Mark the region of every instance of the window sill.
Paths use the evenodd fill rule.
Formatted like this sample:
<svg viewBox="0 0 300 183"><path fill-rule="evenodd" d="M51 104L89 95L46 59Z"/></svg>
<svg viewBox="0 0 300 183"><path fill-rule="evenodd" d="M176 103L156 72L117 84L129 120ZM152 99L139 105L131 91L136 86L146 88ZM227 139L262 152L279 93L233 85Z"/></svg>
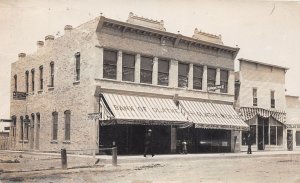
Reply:
<svg viewBox="0 0 300 183"><path fill-rule="evenodd" d="M74 81L73 84L74 85L79 85L80 84L80 80L76 80L78 81Z"/></svg>
<svg viewBox="0 0 300 183"><path fill-rule="evenodd" d="M19 143L24 143L22 142L26 143L30 142L28 140L24 140L23 142L23 140L19 140Z"/></svg>
<svg viewBox="0 0 300 183"><path fill-rule="evenodd" d="M54 90L54 87L53 86L49 86L48 89L50 91Z"/></svg>
<svg viewBox="0 0 300 183"><path fill-rule="evenodd" d="M64 143L62 144L71 144L71 141L67 140L62 142Z"/></svg>
<svg viewBox="0 0 300 183"><path fill-rule="evenodd" d="M53 140L49 143L54 144L58 144L58 141L57 140Z"/></svg>

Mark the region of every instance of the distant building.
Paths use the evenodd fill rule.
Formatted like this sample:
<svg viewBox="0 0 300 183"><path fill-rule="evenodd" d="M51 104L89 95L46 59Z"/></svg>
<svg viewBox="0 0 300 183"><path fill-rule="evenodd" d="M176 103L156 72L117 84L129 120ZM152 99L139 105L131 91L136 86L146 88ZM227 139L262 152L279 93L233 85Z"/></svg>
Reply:
<svg viewBox="0 0 300 183"><path fill-rule="evenodd" d="M286 95L286 104L287 120L286 124L287 128L287 144L288 150L300 150L300 103L299 96L296 96Z"/></svg>
<svg viewBox="0 0 300 183"><path fill-rule="evenodd" d="M256 61L240 58L239 61L239 70L236 74L236 107L243 118L250 127L250 131L253 138L253 150L283 150L287 149L286 140L286 118L285 81L285 75L288 68L264 63ZM241 150L246 150L246 132L241 133L242 145Z"/></svg>
<svg viewBox="0 0 300 183"><path fill-rule="evenodd" d="M223 45L221 37L197 31L193 37L167 32L162 21L158 21L140 17L130 13L127 23L107 18L102 16L85 23L74 29L70 25L65 26L65 34L55 39L53 35L45 36L45 42L37 41L38 51L27 56L24 52L19 54L19 60L12 64L11 83L11 114L15 122L13 127L16 131L16 135L11 135L15 140L14 149L23 149L47 151L57 151L64 147L68 149L96 149L104 147L118 146L118 154L139 154L143 152L145 134L148 129L152 129L156 153L173 153L180 152L181 141L187 140L188 152L227 152L240 150L238 144L240 131L248 128L233 108L234 98L234 61L239 49ZM28 97L19 100L13 95L14 91L27 93ZM210 86L224 86L219 90L212 90Z"/></svg>

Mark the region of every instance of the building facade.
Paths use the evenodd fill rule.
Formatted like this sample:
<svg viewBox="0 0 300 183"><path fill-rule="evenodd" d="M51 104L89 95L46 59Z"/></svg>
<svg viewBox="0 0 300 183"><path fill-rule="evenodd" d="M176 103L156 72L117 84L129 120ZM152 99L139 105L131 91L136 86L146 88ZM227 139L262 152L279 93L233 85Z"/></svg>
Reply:
<svg viewBox="0 0 300 183"><path fill-rule="evenodd" d="M156 153L173 153L180 152L180 145L183 140L188 142L189 152L228 152L239 149L238 145L240 131L248 127L233 110L234 94L234 61L239 49L225 46L221 40L221 36L204 33L196 30L193 37L166 32L162 22L140 17L130 13L127 22L116 21L102 16L73 29L70 25L65 26L65 34L57 39L50 35L45 37L45 43L38 40L38 52L28 55L23 53L19 54L19 60L12 64L11 83L11 115L15 122L16 135L11 135L15 140L14 149L19 149L49 151L55 151L65 148L70 150L83 149L95 149L117 145L120 154L137 154L142 152L144 136L147 129L152 129ZM26 99L18 100L12 95L17 92L23 92L27 93ZM219 91L209 87L218 85L222 86Z"/></svg>
<svg viewBox="0 0 300 183"><path fill-rule="evenodd" d="M285 108L286 110L285 91L285 74L288 68L268 64L246 59L239 59L239 70L236 74L236 107L242 117L250 127L250 132L252 136L252 140L253 150L284 150L287 148L286 141L286 115ZM247 150L246 145L246 132L241 133L242 145L241 150Z"/></svg>

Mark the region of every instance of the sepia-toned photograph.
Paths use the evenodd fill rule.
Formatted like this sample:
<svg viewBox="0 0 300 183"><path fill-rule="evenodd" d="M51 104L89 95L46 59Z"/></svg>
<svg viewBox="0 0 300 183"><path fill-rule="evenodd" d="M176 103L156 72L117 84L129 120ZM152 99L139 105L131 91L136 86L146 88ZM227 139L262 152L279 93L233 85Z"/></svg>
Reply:
<svg viewBox="0 0 300 183"><path fill-rule="evenodd" d="M300 183L300 1L227 0L150 0L146 1L122 0L0 0L0 183L134 183Z"/></svg>

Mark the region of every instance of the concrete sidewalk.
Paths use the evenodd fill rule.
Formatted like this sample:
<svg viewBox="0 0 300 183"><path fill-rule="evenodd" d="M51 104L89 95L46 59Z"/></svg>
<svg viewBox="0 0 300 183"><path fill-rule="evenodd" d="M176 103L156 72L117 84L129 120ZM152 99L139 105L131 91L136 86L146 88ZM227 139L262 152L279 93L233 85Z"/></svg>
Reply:
<svg viewBox="0 0 300 183"><path fill-rule="evenodd" d="M300 155L300 151L255 151L257 152L252 152L252 154L247 154L247 152L231 153L221 153L199 154L165 154L163 155L159 154L152 157L149 154L146 158L142 155L118 155L118 163L126 162L127 163L132 162L136 163L137 162L142 162L151 160L152 161L170 160L174 160L193 159L222 158L226 159L235 158L263 157L268 156L272 157L291 156ZM39 155L56 156L60 156L60 153L49 153L29 151L17 151L5 150L1 150L0 153L11 153L26 154ZM89 158L94 158L107 161L107 162L111 162L112 156L110 155L97 155L94 157L91 155L68 154L68 157Z"/></svg>

